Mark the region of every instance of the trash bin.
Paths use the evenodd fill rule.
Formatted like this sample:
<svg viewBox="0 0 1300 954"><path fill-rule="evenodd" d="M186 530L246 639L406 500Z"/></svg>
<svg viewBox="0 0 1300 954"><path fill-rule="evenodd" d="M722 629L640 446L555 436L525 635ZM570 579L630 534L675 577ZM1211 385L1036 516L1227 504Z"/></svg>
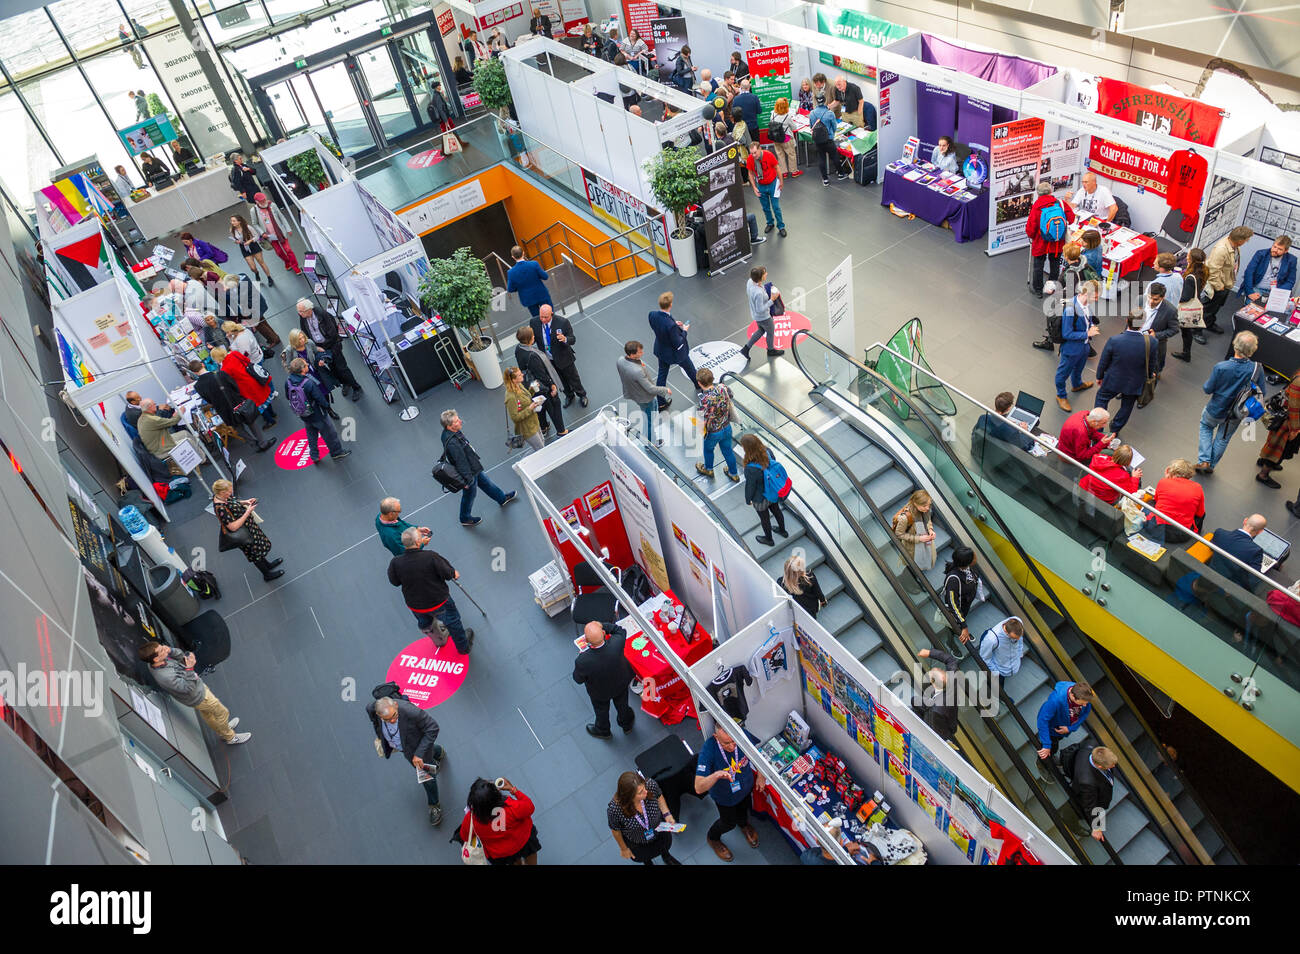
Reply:
<svg viewBox="0 0 1300 954"><path fill-rule="evenodd" d="M172 565L161 565L150 568L147 575L147 583L153 607L166 626L174 632L200 614L200 605L197 599L184 584L179 572Z"/></svg>

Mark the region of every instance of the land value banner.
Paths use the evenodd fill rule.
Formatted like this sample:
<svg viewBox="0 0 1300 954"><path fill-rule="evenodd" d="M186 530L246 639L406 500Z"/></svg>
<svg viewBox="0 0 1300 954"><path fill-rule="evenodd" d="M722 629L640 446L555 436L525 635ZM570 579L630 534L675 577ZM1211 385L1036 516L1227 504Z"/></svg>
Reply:
<svg viewBox="0 0 1300 954"><path fill-rule="evenodd" d="M1218 107L1172 94L1160 92L1118 80L1100 78L1097 84L1097 111L1102 114L1181 139L1209 146L1214 146L1223 113Z"/></svg>
<svg viewBox="0 0 1300 954"><path fill-rule="evenodd" d="M741 182L738 165L743 151L739 145L733 143L697 161L697 172L706 179L704 193L700 203L705 222L706 241L709 255L709 273L714 274L731 264L750 255L751 251L745 205L745 189Z"/></svg>
<svg viewBox="0 0 1300 954"><path fill-rule="evenodd" d="M988 235L988 250L990 255L1028 246L1030 242L1025 230L1030 210L1035 200L1043 147L1044 121L1039 118L1028 118L993 126L992 130L989 187L992 191L990 206L990 225Z"/></svg>
<svg viewBox="0 0 1300 954"><path fill-rule="evenodd" d="M880 48L909 34L908 28L852 10L838 11L817 7L817 28L819 33L850 40L871 48ZM819 62L853 73L875 79L876 67L820 51Z"/></svg>

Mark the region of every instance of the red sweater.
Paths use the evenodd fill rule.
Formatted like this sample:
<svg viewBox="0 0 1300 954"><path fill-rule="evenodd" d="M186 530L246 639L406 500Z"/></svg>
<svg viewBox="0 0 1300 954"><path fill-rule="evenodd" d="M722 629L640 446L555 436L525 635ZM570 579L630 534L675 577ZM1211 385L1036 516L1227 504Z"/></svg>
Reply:
<svg viewBox="0 0 1300 954"><path fill-rule="evenodd" d="M1060 253L1065 243L1064 239L1053 242L1048 240L1041 234L1039 226L1041 210L1046 206L1057 203L1062 205L1065 217L1068 223L1073 223L1075 219L1074 211L1069 205L1051 195L1038 197L1031 208L1026 225L1026 233L1031 239L1031 255L1040 256L1049 254L1056 255Z"/></svg>
<svg viewBox="0 0 1300 954"><path fill-rule="evenodd" d="M1126 468L1115 463L1114 459L1110 454L1098 453L1093 456L1088 466L1097 474L1130 493L1136 492L1140 480ZM1079 482L1081 487L1108 504L1114 505L1119 498L1119 492L1091 474L1086 474Z"/></svg>
<svg viewBox="0 0 1300 954"><path fill-rule="evenodd" d="M1153 505L1156 509L1169 516L1176 523L1190 530L1194 530L1194 520L1198 521L1206 515L1204 492L1200 485L1191 479L1176 477L1164 477L1156 484ZM1157 517L1157 523L1169 524L1170 521Z"/></svg>
<svg viewBox="0 0 1300 954"><path fill-rule="evenodd" d="M758 185L768 185L777 178L778 161L772 152L765 150L760 150L760 155L761 170L755 170L755 163L752 155L747 157L745 161L749 171L757 176Z"/></svg>
<svg viewBox="0 0 1300 954"><path fill-rule="evenodd" d="M1091 408L1075 412L1064 422L1058 438L1058 450L1079 462L1086 464L1092 460L1093 456L1107 444L1101 431L1093 429L1085 420Z"/></svg>
<svg viewBox="0 0 1300 954"><path fill-rule="evenodd" d="M248 370L251 364L247 356L240 352L230 351L222 363L221 370L232 378L241 396L252 401L260 407L270 396L271 390L269 384L260 384L254 380Z"/></svg>
<svg viewBox="0 0 1300 954"><path fill-rule="evenodd" d="M474 833L481 841L488 859L496 859L508 857L520 851L527 842L533 830L532 816L534 812L534 804L523 792L516 790L511 798L508 794L500 819L486 825L474 818ZM471 816L467 809L459 830L459 837L462 842L468 840Z"/></svg>

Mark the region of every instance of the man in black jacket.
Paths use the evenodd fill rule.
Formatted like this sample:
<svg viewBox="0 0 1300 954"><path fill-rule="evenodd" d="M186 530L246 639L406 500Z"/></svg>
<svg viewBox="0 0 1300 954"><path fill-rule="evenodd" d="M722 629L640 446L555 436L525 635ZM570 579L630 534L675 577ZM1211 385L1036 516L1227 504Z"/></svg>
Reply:
<svg viewBox="0 0 1300 954"><path fill-rule="evenodd" d="M331 459L340 460L350 455L351 451L344 448L338 433L330 421L328 397L315 377L310 374L306 359L299 357L289 363L289 374L286 380L286 393L291 407L304 423L309 456L314 463L319 462L319 442L323 437Z"/></svg>
<svg viewBox="0 0 1300 954"><path fill-rule="evenodd" d="M552 26L550 18L537 7L535 5L532 9L532 15L529 26L530 33L543 36L547 38L552 38Z"/></svg>
<svg viewBox="0 0 1300 954"><path fill-rule="evenodd" d="M549 433L548 414L554 423L558 435L562 436L567 433L562 414L561 403L558 396L562 380L559 372L547 354L537 346L535 334L530 326L523 326L516 332L517 344L514 354L517 365L524 372L525 381L531 386L536 383L534 391L546 398L538 414L543 436Z"/></svg>
<svg viewBox="0 0 1300 954"><path fill-rule="evenodd" d="M947 742L952 744L958 727L958 709L957 688L952 679L958 667L955 656L938 649L922 649L917 653L920 658L929 658L943 666L930 669L926 676L928 684L922 694L921 704L912 706L931 729Z"/></svg>
<svg viewBox="0 0 1300 954"><path fill-rule="evenodd" d="M576 343L576 336L568 319L561 316L554 316L552 306L544 303L539 308L539 315L529 321L536 345L546 352L560 377L560 383L565 394L564 407L569 407L577 397L583 408L588 406L588 398L576 367L576 358L573 347Z"/></svg>
<svg viewBox="0 0 1300 954"><path fill-rule="evenodd" d="M1113 771L1119 760L1111 750L1103 746L1093 747L1084 742L1070 746L1062 752L1062 768L1070 778L1072 791L1078 800L1084 816L1083 823L1086 833L1098 841L1105 841L1105 814L1111 802L1113 791Z"/></svg>
<svg viewBox="0 0 1300 954"><path fill-rule="evenodd" d="M1166 358L1168 340L1180 332L1177 308L1175 304L1167 300L1165 287L1161 284L1153 282L1148 287L1148 293L1143 312L1142 330L1155 337L1158 343L1158 351L1152 363L1152 370L1158 375L1163 369Z"/></svg>
<svg viewBox="0 0 1300 954"><path fill-rule="evenodd" d="M422 785L428 802L430 825L437 827L444 817L440 806L436 775L446 754L444 749L436 743L439 726L430 714L402 698L382 697L365 707L374 728L377 745L386 759L397 751L412 764L417 771L422 770L430 776Z"/></svg>
<svg viewBox="0 0 1300 954"><path fill-rule="evenodd" d="M253 204L254 197L257 193L262 191L256 175L252 169L245 164L243 154L235 153L231 155L232 166L229 175L229 182L233 190L237 193L249 204Z"/></svg>
<svg viewBox="0 0 1300 954"><path fill-rule="evenodd" d="M362 389L345 361L340 331L336 317L316 306L308 299L303 298L298 301L296 306L300 321L300 328L316 345L331 354L331 373L342 385L342 395L356 401L362 396Z"/></svg>
<svg viewBox="0 0 1300 954"><path fill-rule="evenodd" d="M609 705L612 700L618 717L618 723L625 733L630 732L636 716L628 701L628 688L634 673L624 654L626 635L619 626L592 621L584 626L584 636L589 648L580 654L575 661L573 676L575 682L585 687L594 707L595 721L585 727L587 732L594 737L607 740L612 738L609 716Z"/></svg>
<svg viewBox="0 0 1300 954"><path fill-rule="evenodd" d="M235 407L243 401L234 384L225 373L219 370L206 371L202 362L196 359L189 362L189 369L195 376L195 390L220 416L223 422L238 430L244 431L253 439L258 453L262 453L276 442L263 436L260 417L254 414L252 422L245 422L235 411Z"/></svg>
<svg viewBox="0 0 1300 954"><path fill-rule="evenodd" d="M476 527L483 519L472 515L472 508L478 489L482 490L502 508L517 497L517 491L506 493L486 476L481 460L462 431L463 423L454 408L442 412L440 419L444 429L441 435L442 445L448 461L457 471L466 485L463 491L459 518L463 527Z"/></svg>
<svg viewBox="0 0 1300 954"><path fill-rule="evenodd" d="M1138 318L1130 313L1126 330L1108 339L1102 351L1096 370L1098 389L1095 407L1108 409L1108 403L1116 397L1120 398L1120 409L1111 421L1111 435L1118 435L1126 423L1143 389L1147 367L1154 373L1158 365L1158 346L1155 338L1144 334L1139 329L1143 312L1137 311Z"/></svg>
<svg viewBox="0 0 1300 954"><path fill-rule="evenodd" d="M444 557L435 551L422 549L427 539L414 527L408 527L402 534L403 553L390 561L387 573L391 585L401 587L404 601L415 617L419 630L440 645L444 640L437 632L436 621L440 621L446 628L457 650L468 656L474 637L473 629L464 629L457 607L448 590L447 581L458 579L459 574Z"/></svg>

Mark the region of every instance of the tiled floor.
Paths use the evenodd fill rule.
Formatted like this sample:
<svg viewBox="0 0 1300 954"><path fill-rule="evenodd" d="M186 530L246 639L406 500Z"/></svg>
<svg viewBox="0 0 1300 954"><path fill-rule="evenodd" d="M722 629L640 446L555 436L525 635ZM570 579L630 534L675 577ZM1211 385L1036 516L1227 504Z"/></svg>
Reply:
<svg viewBox="0 0 1300 954"><path fill-rule="evenodd" d="M603 819L617 776L668 730L642 716L631 734L603 743L584 733L591 713L584 693L570 678L573 654L568 615L551 621L533 604L525 576L551 558L528 505L500 510L480 493L476 509L484 523L472 532L457 525L457 501L439 493L428 472L439 451L439 411L455 405L493 480L508 490L518 487L505 444L502 396L471 383L462 394L443 387L425 397L417 420L404 424L370 385L361 403L342 402L339 411L357 421L352 457L296 472L278 470L268 455L252 455L239 492L258 497L275 554L284 557L285 577L266 585L237 552L216 554L216 523L193 499L166 533L176 548L206 547L226 595L218 606L231 624L235 651L209 681L254 738L245 746L216 752L216 764L229 778L230 801L220 810L232 842L253 862L456 862L457 847L447 842L474 777L507 775L536 801L542 863L622 863ZM1023 253L987 258L981 245L955 245L951 233L894 217L878 207L879 193L845 181L824 189L813 175L789 184L783 197L790 237L757 246L754 260L768 266L788 305L811 316L815 330L826 328L825 275L852 252L858 340L861 346L886 337L913 315L924 318L927 353L936 371L986 400L1002 389L1024 388L1050 399L1055 357L1028 347L1042 330L1041 313L1025 287ZM449 759L438 779L448 820L431 832L408 765L376 759L364 706L396 653L417 636L412 619L384 575L389 556L372 532L379 499L388 493L402 498L406 517L433 528L433 545L460 569L465 588L490 612L486 620L456 591L462 615L479 633L465 685L434 711ZM693 321L691 341L742 340L747 319L744 265L716 278L651 276L609 291L575 324L580 368L592 400L588 410L572 407L567 420L579 422L619 395L613 365L628 337L651 342L645 316L663 289L677 292L676 316ZM1194 452L1203 378L1217 354L1200 348L1192 365L1171 364L1154 405L1136 413L1127 435L1154 463ZM1207 488L1212 527L1259 508L1285 536L1294 530L1281 505L1285 495L1253 484L1250 449L1234 446ZM687 799L675 855L696 863L718 863L702 838L712 813L707 803ZM792 863L795 859L771 825L761 824L762 844L756 853L733 838L737 863ZM284 277L268 293L278 330L285 335L302 280ZM597 481L602 463L587 454L567 464L562 476L570 493ZM676 412L692 402L683 374L672 372ZM212 241L224 234L218 215L191 231ZM285 407L276 438L297 429ZM495 547L505 548L505 572L492 572ZM1064 417L1052 406L1044 418L1049 429ZM674 728L698 748L694 726Z"/></svg>

